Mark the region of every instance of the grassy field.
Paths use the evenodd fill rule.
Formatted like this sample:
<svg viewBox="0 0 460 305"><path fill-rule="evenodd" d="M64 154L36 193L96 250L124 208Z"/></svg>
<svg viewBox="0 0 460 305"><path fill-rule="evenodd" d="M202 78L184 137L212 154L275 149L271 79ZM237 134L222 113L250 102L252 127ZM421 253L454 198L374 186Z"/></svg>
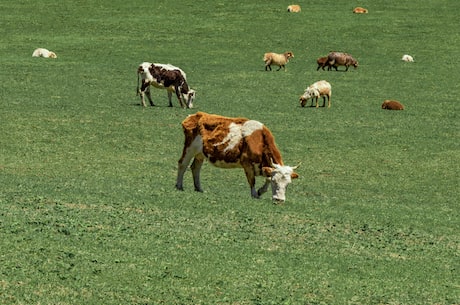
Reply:
<svg viewBox="0 0 460 305"><path fill-rule="evenodd" d="M459 0L398 1L394 0L356 1L317 0L300 2L302 13L289 15L285 10L288 4L277 1L211 2L199 0L157 1L57 1L3 1L0 5L0 108L0 304L8 304L390 304L460 304L459 164L460 160L458 102L460 73L455 60L460 54L458 23ZM184 192L174 190L177 166L184 142L180 122L195 110L259 120L271 129L287 165L302 164L298 171L301 176L289 186L285 205L272 205L269 193L259 200L252 200L243 170L221 170L205 164L202 170L203 193L194 193L191 172L185 173ZM170 63L185 69L190 86L198 92L194 109L168 108L166 91L151 90L157 107L142 108L136 95L137 67L143 61ZM301 108L298 99L308 85L323 78L332 84L332 108ZM332 50L348 51L361 63L358 69L346 72L316 71L316 59ZM263 52L283 52L289 50L296 54L285 71L264 72ZM405 111L384 111L379 108L384 99L398 99L407 107ZM58 59L31 58L32 50L41 46L57 52ZM355 15L350 13L355 5L369 8L369 15ZM402 54L414 55L415 63L401 62Z"/></svg>

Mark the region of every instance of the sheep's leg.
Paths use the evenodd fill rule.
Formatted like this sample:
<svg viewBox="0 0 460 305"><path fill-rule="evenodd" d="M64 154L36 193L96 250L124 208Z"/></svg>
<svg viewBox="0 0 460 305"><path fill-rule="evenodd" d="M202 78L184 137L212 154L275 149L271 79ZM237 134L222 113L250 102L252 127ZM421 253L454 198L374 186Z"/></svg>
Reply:
<svg viewBox="0 0 460 305"><path fill-rule="evenodd" d="M324 94L323 99L323 106L321 107L325 107L326 101L326 97Z"/></svg>
<svg viewBox="0 0 460 305"><path fill-rule="evenodd" d="M265 70L266 72L269 68L269 71L272 71L270 64L267 64L266 62Z"/></svg>
<svg viewBox="0 0 460 305"><path fill-rule="evenodd" d="M349 67L349 65L344 65L346 66L346 70L344 71L348 71Z"/></svg>
<svg viewBox="0 0 460 305"><path fill-rule="evenodd" d="M331 97L332 96L328 95L328 108L330 108L331 104Z"/></svg>
<svg viewBox="0 0 460 305"><path fill-rule="evenodd" d="M316 108L320 107L319 106L318 101L318 96L316 96Z"/></svg>

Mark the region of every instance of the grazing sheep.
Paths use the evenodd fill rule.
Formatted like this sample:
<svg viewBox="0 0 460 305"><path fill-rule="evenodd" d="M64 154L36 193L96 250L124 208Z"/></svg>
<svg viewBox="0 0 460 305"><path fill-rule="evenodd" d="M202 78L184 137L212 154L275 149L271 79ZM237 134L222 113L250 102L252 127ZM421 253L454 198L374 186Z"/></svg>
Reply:
<svg viewBox="0 0 460 305"><path fill-rule="evenodd" d="M301 11L301 7L298 5L289 5L287 9L288 12L299 12Z"/></svg>
<svg viewBox="0 0 460 305"><path fill-rule="evenodd" d="M279 67L277 71L279 71L282 67L286 72L285 66L288 61L289 63L289 59L294 57L294 54L291 52L286 52L282 54L272 53L274 52L268 52L270 53L265 53L263 59L265 63L265 71L270 70L271 72L271 65L278 65Z"/></svg>
<svg viewBox="0 0 460 305"><path fill-rule="evenodd" d="M404 110L404 106L398 101L392 100L386 100L382 103L381 107L382 109L393 110Z"/></svg>
<svg viewBox="0 0 460 305"><path fill-rule="evenodd" d="M368 13L368 10L364 8L360 7L357 7L353 9L353 13L358 14L363 14Z"/></svg>
<svg viewBox="0 0 460 305"><path fill-rule="evenodd" d="M329 64L328 70L332 70L331 69L333 66L337 72L338 70L338 66L343 66L347 67L345 71L348 71L349 66L353 66L355 68L359 67L358 66L358 61L355 60L350 54L341 52L330 52L328 55L328 66Z"/></svg>
<svg viewBox="0 0 460 305"><path fill-rule="evenodd" d="M410 55L405 54L405 56L404 54L401 60L407 62L414 62L414 60L412 56Z"/></svg>
<svg viewBox="0 0 460 305"><path fill-rule="evenodd" d="M57 56L55 53L44 48L39 48L35 49L32 55L32 57L36 57L53 58L57 58Z"/></svg>
<svg viewBox="0 0 460 305"><path fill-rule="evenodd" d="M323 71L324 69L327 65L329 69L328 58L326 55L325 57L321 57L317 59L317 65L318 63L317 72L321 67L322 69Z"/></svg>
<svg viewBox="0 0 460 305"><path fill-rule="evenodd" d="M311 85L306 89L305 88L305 92L300 98L300 103L302 107L305 107L307 100L311 98L312 99L311 108L313 105L313 98L316 98L316 108L318 108L318 99L319 97L323 97L323 107L325 107L326 100L326 96L328 100L328 108L330 108L331 104L331 87L330 83L324 80L320 80L322 81L318 81Z"/></svg>

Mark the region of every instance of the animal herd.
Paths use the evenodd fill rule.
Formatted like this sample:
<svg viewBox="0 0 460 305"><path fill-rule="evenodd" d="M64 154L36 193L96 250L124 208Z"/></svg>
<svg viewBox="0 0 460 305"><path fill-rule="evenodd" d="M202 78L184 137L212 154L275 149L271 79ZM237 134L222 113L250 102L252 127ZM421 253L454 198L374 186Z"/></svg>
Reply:
<svg viewBox="0 0 460 305"><path fill-rule="evenodd" d="M182 126L185 139L182 154L178 162L176 189L183 190L183 177L190 163L195 190L202 193L200 170L205 159L214 166L224 168L243 168L249 185L252 198L259 198L271 185L273 202L284 202L286 189L289 183L300 176L295 171L298 166L291 167L284 164L279 150L275 143L274 137L268 128L262 123L257 121L239 117L233 118L202 112L198 112L189 116L182 121ZM196 93L188 84L186 73L178 67L168 64L142 62L137 69L138 80L137 93L140 97L142 106L146 108L145 95L151 106L155 106L150 93L150 86L166 90L168 95L169 107L173 106L171 99L174 92L182 108L192 108ZM320 80L307 87L299 99L301 107L305 107L311 98L311 107L319 107L318 98L323 98L323 106L331 107L331 84L325 80ZM346 72L351 65L356 69L359 62L350 54L344 52L330 51L327 56L317 58L317 69L338 71L338 67L344 66ZM286 71L286 65L294 55L292 51L287 51L282 54L268 52L264 54L265 71L271 71L273 65ZM403 110L404 106L400 102L392 100L386 100L381 105L381 109L396 110ZM57 58L56 53L43 48L39 48L33 51L32 57ZM256 190L255 185L256 176L264 176L265 182L262 187ZM302 10L299 5L289 5L287 11L297 13ZM361 14L368 13L367 9L356 7L352 13ZM414 62L413 57L406 54L401 59L406 62Z"/></svg>

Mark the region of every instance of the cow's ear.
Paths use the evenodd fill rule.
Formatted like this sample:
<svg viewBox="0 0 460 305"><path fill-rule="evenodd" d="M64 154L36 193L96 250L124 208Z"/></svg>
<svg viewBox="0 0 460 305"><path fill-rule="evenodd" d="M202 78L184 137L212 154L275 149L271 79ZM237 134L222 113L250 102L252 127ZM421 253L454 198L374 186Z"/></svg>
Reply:
<svg viewBox="0 0 460 305"><path fill-rule="evenodd" d="M297 179L299 176L297 173L293 172L291 175L291 179Z"/></svg>
<svg viewBox="0 0 460 305"><path fill-rule="evenodd" d="M272 172L274 169L271 167L263 167L262 170L265 176L271 176Z"/></svg>

